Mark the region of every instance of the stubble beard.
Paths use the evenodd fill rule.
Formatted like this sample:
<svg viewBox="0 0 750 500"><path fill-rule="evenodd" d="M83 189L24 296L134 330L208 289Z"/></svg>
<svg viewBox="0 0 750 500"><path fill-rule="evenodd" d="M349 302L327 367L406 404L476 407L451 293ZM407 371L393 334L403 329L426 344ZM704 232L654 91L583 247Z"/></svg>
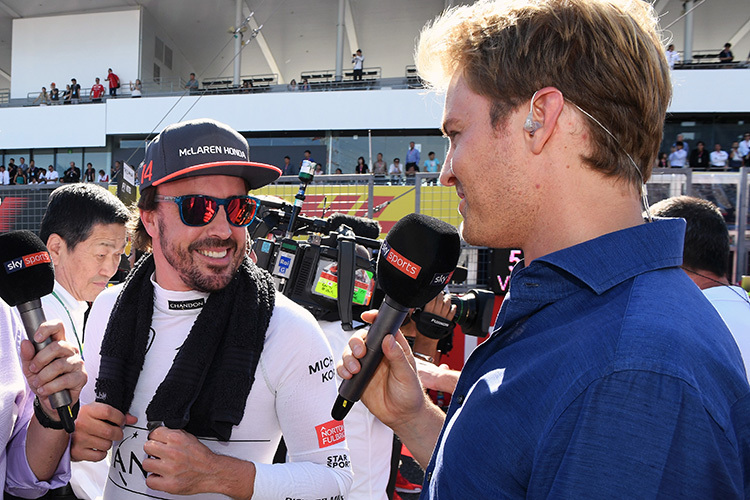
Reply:
<svg viewBox="0 0 750 500"><path fill-rule="evenodd" d="M244 248L240 250L236 241L231 238L224 240L209 238L192 242L185 251L174 245L168 243L165 234L165 229L160 220L158 226L160 238L160 247L163 255L171 267L176 270L183 282L192 289L208 293L218 291L226 287L233 278L240 266L245 254ZM194 262L193 253L201 248L208 248L217 246L228 247L230 252L233 252L234 258L229 266L200 266ZM208 272L203 271L204 267L208 267Z"/></svg>

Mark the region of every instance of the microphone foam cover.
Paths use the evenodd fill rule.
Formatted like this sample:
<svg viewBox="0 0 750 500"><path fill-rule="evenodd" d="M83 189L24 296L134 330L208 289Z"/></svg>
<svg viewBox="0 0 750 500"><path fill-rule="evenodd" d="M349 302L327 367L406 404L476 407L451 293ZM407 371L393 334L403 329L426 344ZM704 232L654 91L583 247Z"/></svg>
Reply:
<svg viewBox="0 0 750 500"><path fill-rule="evenodd" d="M11 231L0 236L0 298L12 307L48 295L53 291L54 283L54 269L47 249L43 242L32 231Z"/></svg>
<svg viewBox="0 0 750 500"><path fill-rule="evenodd" d="M458 261L460 253L460 238L455 227L441 220L421 214L412 213L397 222L388 234L380 249L377 268L377 280L379 285L387 295L404 307L421 307L434 298L448 283Z"/></svg>
<svg viewBox="0 0 750 500"><path fill-rule="evenodd" d="M371 219L339 213L335 213L328 217L327 222L329 228L333 231L337 230L343 224L349 226L357 236L373 239L378 239L381 231L380 224L376 221Z"/></svg>

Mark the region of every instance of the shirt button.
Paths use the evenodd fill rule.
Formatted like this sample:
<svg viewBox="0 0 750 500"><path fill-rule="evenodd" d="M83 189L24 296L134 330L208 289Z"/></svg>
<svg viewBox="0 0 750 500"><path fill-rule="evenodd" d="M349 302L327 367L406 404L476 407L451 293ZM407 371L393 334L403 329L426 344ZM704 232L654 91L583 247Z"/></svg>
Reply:
<svg viewBox="0 0 750 500"><path fill-rule="evenodd" d="M430 481L432 476L432 472L428 472L426 478L427 482L429 482Z"/></svg>
<svg viewBox="0 0 750 500"><path fill-rule="evenodd" d="M457 403L461 406L464 400L464 396L462 395L461 395L457 397Z"/></svg>

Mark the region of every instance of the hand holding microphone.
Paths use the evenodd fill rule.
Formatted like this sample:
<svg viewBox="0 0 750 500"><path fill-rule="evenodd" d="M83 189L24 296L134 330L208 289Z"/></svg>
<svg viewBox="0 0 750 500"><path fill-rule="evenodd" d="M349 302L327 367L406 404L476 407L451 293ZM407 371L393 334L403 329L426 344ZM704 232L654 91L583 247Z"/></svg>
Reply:
<svg viewBox="0 0 750 500"><path fill-rule="evenodd" d="M343 419L356 401L360 398L371 379L376 376L381 398L387 397L389 388L392 399L415 392L407 379L409 374L403 359L391 370L376 372L385 352L390 361L397 361L404 351L409 352L408 346L400 333L395 340L402 344L400 348L389 334L396 334L410 308L421 306L436 296L448 282L457 263L460 252L460 242L457 231L453 226L434 218L418 214L410 214L399 221L389 233L380 250L377 269L377 279L386 296L375 320L367 333L365 345L355 337L349 343L355 355L347 353L338 369L339 375L345 379L339 387L339 395L332 410L332 418L339 420ZM387 424L387 416L378 414L378 410L370 409ZM412 372L416 381L417 393L422 393L412 365Z"/></svg>
<svg viewBox="0 0 750 500"><path fill-rule="evenodd" d="M73 400L77 398L87 379L82 360L73 346L64 340L64 331L60 322L46 322L39 298L52 292L54 285L54 273L49 255L44 245L35 234L28 231L15 231L0 235L0 298L11 306L16 306L21 314L21 318L28 337L34 347L33 352L29 344L22 345L22 361L24 374L35 393L43 398L47 395L51 407L57 410L60 421L50 418L42 408L37 408L37 418L43 426L55 429L64 429L71 434L74 430L74 416L71 407Z"/></svg>

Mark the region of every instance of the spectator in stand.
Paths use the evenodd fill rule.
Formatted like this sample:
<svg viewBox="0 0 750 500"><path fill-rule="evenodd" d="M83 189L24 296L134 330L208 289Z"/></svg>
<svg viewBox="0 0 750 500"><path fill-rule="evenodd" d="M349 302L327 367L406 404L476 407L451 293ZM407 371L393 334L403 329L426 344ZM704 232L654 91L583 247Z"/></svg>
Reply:
<svg viewBox="0 0 750 500"><path fill-rule="evenodd" d="M315 172L314 170L314 175L321 175L325 174L325 172L321 164L316 163Z"/></svg>
<svg viewBox="0 0 750 500"><path fill-rule="evenodd" d="M717 143L716 142L714 150L710 154L710 158L711 170L727 170L728 162L728 153L722 150L721 144Z"/></svg>
<svg viewBox="0 0 750 500"><path fill-rule="evenodd" d="M37 177L38 183L45 184L47 183L46 172L46 171L43 167L39 167L37 170Z"/></svg>
<svg viewBox="0 0 750 500"><path fill-rule="evenodd" d="M746 291L730 283L727 271L730 267L730 239L725 220L717 206L706 200L685 196L679 196L664 200L653 205L650 210L654 216L686 219L686 226L682 268L716 309L733 335L744 360L746 375L750 381L750 300Z"/></svg>
<svg viewBox="0 0 750 500"><path fill-rule="evenodd" d="M71 78L70 93L71 97L70 99L73 104L77 104L80 100L80 93L81 89L80 84L78 84L76 78Z"/></svg>
<svg viewBox="0 0 750 500"><path fill-rule="evenodd" d="M738 150L743 159L746 164L750 163L750 132L746 132L742 141L740 141Z"/></svg>
<svg viewBox="0 0 750 500"><path fill-rule="evenodd" d="M677 142L680 141L683 143L683 148L685 152L689 152L690 151L689 144L684 138L684 134L678 134L676 137L676 141L671 146L676 147Z"/></svg>
<svg viewBox="0 0 750 500"><path fill-rule="evenodd" d="M28 173L29 166L25 161L25 157L20 157L18 167L26 176Z"/></svg>
<svg viewBox="0 0 750 500"><path fill-rule="evenodd" d="M20 185L27 184L28 182L27 175L22 169L18 168L17 168L13 177L13 181L12 183L16 185Z"/></svg>
<svg viewBox="0 0 750 500"><path fill-rule="evenodd" d="M666 152L660 152L655 167L658 168L669 168L668 155Z"/></svg>
<svg viewBox="0 0 750 500"><path fill-rule="evenodd" d="M719 60L723 63L729 63L733 62L733 54L731 50L731 43L725 43L724 48L719 54Z"/></svg>
<svg viewBox="0 0 750 500"><path fill-rule="evenodd" d="M140 80L141 79L137 79L136 78L135 83L131 82L129 84L132 98L140 98L142 95L142 84Z"/></svg>
<svg viewBox="0 0 750 500"><path fill-rule="evenodd" d="M342 168L336 168L335 173L336 174L341 174L343 173L341 169Z"/></svg>
<svg viewBox="0 0 750 500"><path fill-rule="evenodd" d="M50 98L48 93L46 89L46 87L42 87L41 91L37 97L33 102L33 104L47 105L50 104Z"/></svg>
<svg viewBox="0 0 750 500"><path fill-rule="evenodd" d="M0 185L9 185L10 183L10 179L9 174L4 165L0 165Z"/></svg>
<svg viewBox="0 0 750 500"><path fill-rule="evenodd" d="M705 149L705 145L703 141L698 141L697 146L691 153L689 159L689 165L691 169L698 170L707 170L709 163L709 153Z"/></svg>
<svg viewBox="0 0 750 500"><path fill-rule="evenodd" d="M683 148L683 141L677 141L675 145L675 151L669 155L669 159L670 167L675 168L682 168L686 166L687 152Z"/></svg>
<svg viewBox="0 0 750 500"><path fill-rule="evenodd" d="M18 169L16 165L15 166L15 162L14 158L10 158L7 168L8 174L9 174L10 184L13 185L15 176Z"/></svg>
<svg viewBox="0 0 750 500"><path fill-rule="evenodd" d="M293 171L295 167L291 164L291 160L289 156L288 155L283 157L283 165L280 167L282 172L281 176L291 175L295 175Z"/></svg>
<svg viewBox="0 0 750 500"><path fill-rule="evenodd" d="M95 182L96 180L96 171L93 166L91 162L89 162L88 164L87 162L87 167L84 172L84 182Z"/></svg>
<svg viewBox="0 0 750 500"><path fill-rule="evenodd" d="M406 171L406 175L413 175L420 170L419 169L418 165L420 161L420 151L415 147L415 143L413 141L409 143L409 148L406 154L406 163L405 167Z"/></svg>
<svg viewBox="0 0 750 500"><path fill-rule="evenodd" d="M55 183L59 181L59 175L54 166L49 164L48 168L48 172L46 175L46 182L49 183Z"/></svg>
<svg viewBox="0 0 750 500"><path fill-rule="evenodd" d="M304 91L309 91L311 88L309 83L308 78L303 78L303 79L299 87L299 90Z"/></svg>
<svg viewBox="0 0 750 500"><path fill-rule="evenodd" d="M38 183L39 171L40 169L37 168L35 164L35 160L31 159L29 163L27 175L28 177L29 183Z"/></svg>
<svg viewBox="0 0 750 500"><path fill-rule="evenodd" d="M297 83L295 79L294 80L293 78L287 86L287 90L290 91L296 91L297 89Z"/></svg>
<svg viewBox="0 0 750 500"><path fill-rule="evenodd" d="M729 153L729 168L733 171L737 171L740 167L744 166L744 161L742 156L739 150L739 142L736 141L732 143L732 147Z"/></svg>
<svg viewBox="0 0 750 500"><path fill-rule="evenodd" d="M369 173L369 169L362 156L360 156L357 161L357 165L355 167L355 174L365 174Z"/></svg>
<svg viewBox="0 0 750 500"><path fill-rule="evenodd" d="M68 84L65 91L63 91L63 104L71 104L72 93L71 89L71 85Z"/></svg>
<svg viewBox="0 0 750 500"><path fill-rule="evenodd" d="M440 161L435 158L435 152L431 150L428 154L428 159L424 162L425 171L428 172L435 173L440 171Z"/></svg>
<svg viewBox="0 0 750 500"><path fill-rule="evenodd" d="M111 178L111 182L114 184L118 184L122 171L122 162L120 161L115 161L114 166L111 171L112 174Z"/></svg>
<svg viewBox="0 0 750 500"><path fill-rule="evenodd" d="M300 163L300 167L301 167L307 164L306 162L312 162L316 161L311 157L311 151L309 150L305 150L303 154L303 159ZM298 168L294 174L295 175L296 175L300 172Z"/></svg>
<svg viewBox="0 0 750 500"><path fill-rule="evenodd" d="M388 174L392 183L400 182L402 173L402 169L399 158L394 158L393 163L389 167Z"/></svg>
<svg viewBox="0 0 750 500"><path fill-rule="evenodd" d="M51 104L59 104L60 98L59 94L59 90L54 82L53 81L50 85L49 97L50 97Z"/></svg>
<svg viewBox="0 0 750 500"><path fill-rule="evenodd" d="M71 183L80 182L81 174L81 170L74 164L76 163L71 160L69 168L65 170L62 181L60 182L67 183Z"/></svg>
<svg viewBox="0 0 750 500"><path fill-rule="evenodd" d="M667 49L666 53L667 61L669 65L670 69L674 69L675 64L679 62L681 58L680 54L674 50L674 45L670 44Z"/></svg>
<svg viewBox="0 0 750 500"><path fill-rule="evenodd" d="M376 160L373 164L372 173L376 175L386 175L387 171L387 166L383 159L382 153L377 153Z"/></svg>
<svg viewBox="0 0 750 500"><path fill-rule="evenodd" d="M104 86L100 82L99 76L95 78L95 83L92 87L90 96L92 102L102 102L102 97L104 94L105 90Z"/></svg>
<svg viewBox="0 0 750 500"><path fill-rule="evenodd" d="M109 93L111 97L117 97L117 91L120 87L120 81L118 76L113 72L110 67L108 70L108 76L104 80L109 82Z"/></svg>
<svg viewBox="0 0 750 500"><path fill-rule="evenodd" d="M98 182L103 183L108 183L109 181L109 177L102 168L97 172L99 173Z"/></svg>
<svg viewBox="0 0 750 500"><path fill-rule="evenodd" d="M361 81L363 76L363 65L364 57L362 56L362 52L359 48L352 56L353 70L353 81Z"/></svg>
<svg viewBox="0 0 750 500"><path fill-rule="evenodd" d="M190 75L188 82L185 85L185 89L189 90L191 94L199 90L199 84L194 73L191 72Z"/></svg>

